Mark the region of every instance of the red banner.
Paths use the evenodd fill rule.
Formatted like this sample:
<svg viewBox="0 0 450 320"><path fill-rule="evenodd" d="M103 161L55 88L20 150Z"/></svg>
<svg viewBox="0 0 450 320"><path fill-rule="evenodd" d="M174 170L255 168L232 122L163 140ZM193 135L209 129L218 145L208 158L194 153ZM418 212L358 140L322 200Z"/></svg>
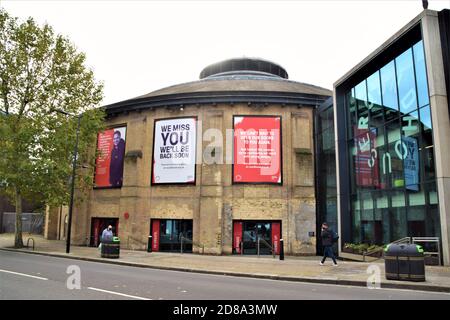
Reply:
<svg viewBox="0 0 450 320"><path fill-rule="evenodd" d="M275 253L276 254L278 255L280 252L280 246L281 228L281 223L279 222L273 222L272 225L272 241Z"/></svg>
<svg viewBox="0 0 450 320"><path fill-rule="evenodd" d="M372 150L376 148L376 129L359 129L356 127L354 128L355 134L355 142L356 154L354 157L354 163L356 178L356 184L359 186L371 186L380 187L380 181L378 163L378 158L373 156Z"/></svg>
<svg viewBox="0 0 450 320"><path fill-rule="evenodd" d="M233 183L274 183L281 184L282 180L281 171L281 117L277 116L264 116L260 117L254 116L234 116L234 150Z"/></svg>
<svg viewBox="0 0 450 320"><path fill-rule="evenodd" d="M236 253L240 254L241 253L241 249L240 244L242 240L242 221L234 221L233 228L233 248L234 248Z"/></svg>
<svg viewBox="0 0 450 320"><path fill-rule="evenodd" d="M99 133L97 139L97 147L98 155L96 161L95 180L94 182L96 187L118 187L122 186L123 174L123 161L125 149L125 141L126 127L109 129Z"/></svg>
<svg viewBox="0 0 450 320"><path fill-rule="evenodd" d="M160 231L160 220L152 220L152 251L156 252L159 251L159 247Z"/></svg>

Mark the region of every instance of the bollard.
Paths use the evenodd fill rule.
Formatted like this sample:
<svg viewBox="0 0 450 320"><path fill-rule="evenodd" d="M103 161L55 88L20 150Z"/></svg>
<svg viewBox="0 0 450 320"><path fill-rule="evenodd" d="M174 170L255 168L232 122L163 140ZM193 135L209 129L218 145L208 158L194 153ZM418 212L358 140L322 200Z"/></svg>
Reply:
<svg viewBox="0 0 450 320"><path fill-rule="evenodd" d="M152 252L152 236L150 236L152 235L148 236L148 243L147 252Z"/></svg>
<svg viewBox="0 0 450 320"><path fill-rule="evenodd" d="M283 239L280 239L280 255L279 259L282 260L284 260L284 243Z"/></svg>

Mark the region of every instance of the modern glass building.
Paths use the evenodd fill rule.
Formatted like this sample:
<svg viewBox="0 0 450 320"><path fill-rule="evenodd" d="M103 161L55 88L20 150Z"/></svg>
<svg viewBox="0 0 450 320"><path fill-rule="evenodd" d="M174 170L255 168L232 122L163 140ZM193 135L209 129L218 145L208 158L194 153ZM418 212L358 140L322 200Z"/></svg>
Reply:
<svg viewBox="0 0 450 320"><path fill-rule="evenodd" d="M340 248L346 243L386 244L405 237L439 237L441 243L444 263L449 265L450 179L450 127L448 98L449 74L449 9L438 12L425 10L375 51L334 84L334 109L331 102L325 103L319 108L316 118L317 172L318 212L318 222L326 220L339 229L341 235ZM330 121L331 117L330 110L334 110L334 122ZM336 163L332 159L336 149ZM336 165L336 180L333 170Z"/></svg>

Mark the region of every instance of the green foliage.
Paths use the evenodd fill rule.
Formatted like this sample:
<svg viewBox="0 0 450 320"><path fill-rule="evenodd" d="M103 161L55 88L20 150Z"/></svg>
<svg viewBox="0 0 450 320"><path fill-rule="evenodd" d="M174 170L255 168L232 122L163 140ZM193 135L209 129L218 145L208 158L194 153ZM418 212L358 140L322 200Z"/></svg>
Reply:
<svg viewBox="0 0 450 320"><path fill-rule="evenodd" d="M370 245L366 243L360 243L356 244L350 243L345 243L343 248L353 252L354 253L358 254L362 254L365 252L371 252L376 250L383 251L381 250L385 247L384 246L372 245Z"/></svg>
<svg viewBox="0 0 450 320"><path fill-rule="evenodd" d="M0 149L2 154L0 158L0 181L10 198L21 196L27 198L38 193L48 205L68 204L70 189L71 165L76 137L77 119L57 112L56 109L77 115L82 114L81 127L79 139L79 153L78 164L88 168L77 173L77 189L86 189L92 182L94 159L95 154L90 151L96 140L96 133L103 128L104 111L98 106L102 99L103 85L95 81L93 72L85 66L85 54L77 52L75 46L66 38L61 35L56 35L49 25L38 26L31 17L23 23L10 16L5 10L0 10Z"/></svg>

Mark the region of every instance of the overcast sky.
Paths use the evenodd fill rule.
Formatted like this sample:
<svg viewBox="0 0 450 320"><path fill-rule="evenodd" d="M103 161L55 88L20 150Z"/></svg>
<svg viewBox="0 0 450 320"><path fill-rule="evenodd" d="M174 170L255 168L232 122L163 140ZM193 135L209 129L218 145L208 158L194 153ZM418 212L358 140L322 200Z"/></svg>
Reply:
<svg viewBox="0 0 450 320"><path fill-rule="evenodd" d="M87 65L94 70L97 80L103 81L105 85L103 104L109 104L144 94L170 85L197 80L202 69L212 63L235 57L259 57L278 63L286 69L291 80L308 83L331 89L334 82L422 11L422 0L332 1L315 0L267 1L152 1L148 0L132 1L105 0L97 1L38 1L0 0L0 4L12 15L24 19L31 15L40 23L48 22L59 33L68 36L77 47L87 55ZM429 9L439 10L450 7L450 0L429 0Z"/></svg>

